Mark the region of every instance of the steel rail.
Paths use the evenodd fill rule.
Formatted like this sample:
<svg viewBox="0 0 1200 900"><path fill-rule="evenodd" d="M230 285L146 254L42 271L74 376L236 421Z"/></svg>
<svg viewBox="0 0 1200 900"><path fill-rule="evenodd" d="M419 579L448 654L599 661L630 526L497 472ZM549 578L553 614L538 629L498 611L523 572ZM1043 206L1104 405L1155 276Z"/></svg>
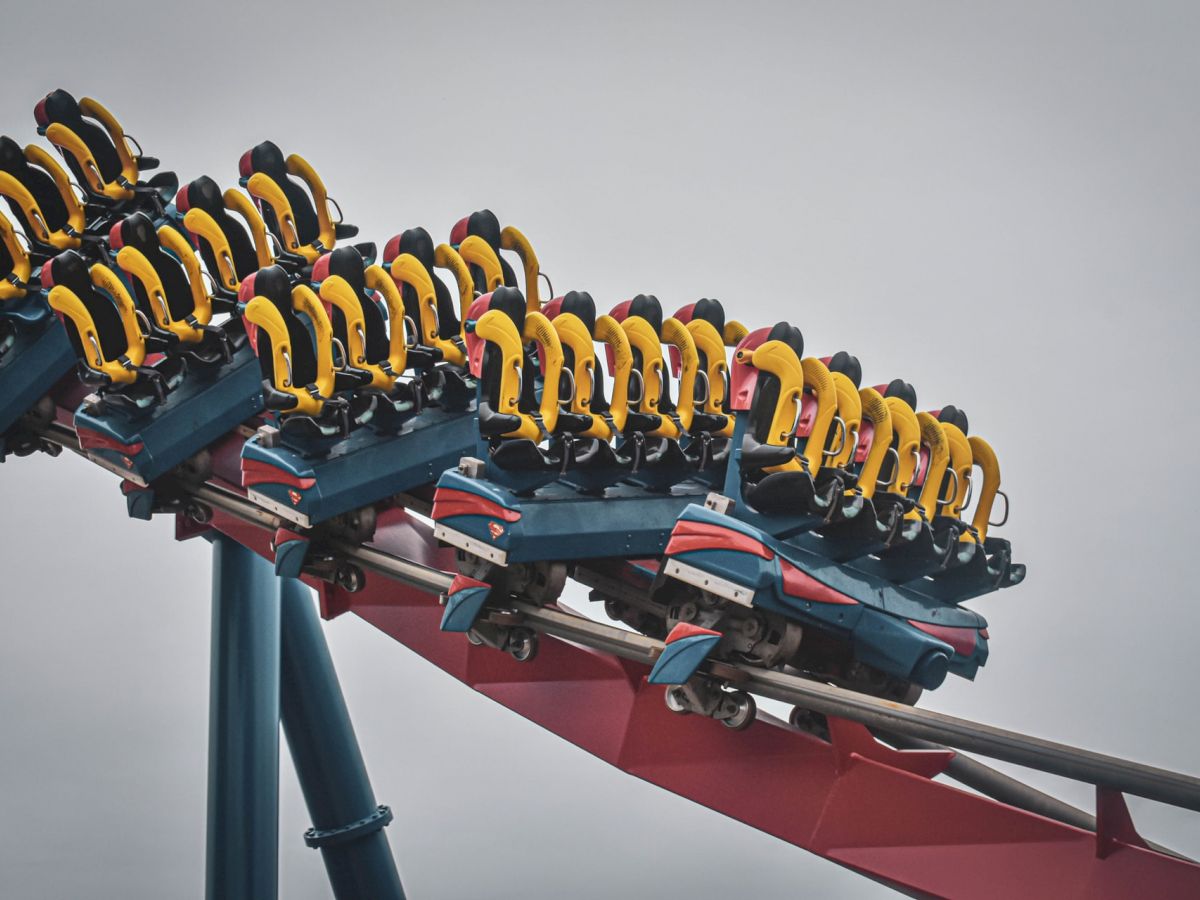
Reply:
<svg viewBox="0 0 1200 900"><path fill-rule="evenodd" d="M928 741L1077 781L1200 812L1200 782L1198 778L979 723L866 695L783 672L733 664L711 663L706 670L720 678L732 674L737 686L757 695L863 724L873 731L910 740ZM516 601L512 604L530 626L550 636L640 662L653 663L665 645L660 641L558 609ZM374 571L435 595L448 591L453 575L367 546L334 540L330 549ZM191 486L176 481L180 491L249 523L276 528L280 520L240 495L209 485ZM48 441L80 452L73 432L57 423L43 434ZM1050 817L1086 828L1086 819L1044 803L1039 811ZM580 580L587 582L588 574L583 570Z"/></svg>

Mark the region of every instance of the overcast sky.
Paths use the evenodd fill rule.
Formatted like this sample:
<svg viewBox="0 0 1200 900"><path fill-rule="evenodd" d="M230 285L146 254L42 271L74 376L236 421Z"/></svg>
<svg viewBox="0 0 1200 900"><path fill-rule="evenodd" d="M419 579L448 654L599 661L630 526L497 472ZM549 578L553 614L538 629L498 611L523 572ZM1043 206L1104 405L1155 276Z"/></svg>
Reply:
<svg viewBox="0 0 1200 900"><path fill-rule="evenodd" d="M53 87L102 99L146 149L187 180L203 173L233 185L241 152L265 138L308 157L364 236L379 241L419 223L443 240L457 218L486 205L529 235L557 289L588 289L603 307L651 291L670 309L709 295L752 326L790 318L819 356L845 348L861 357L868 384L903 377L915 383L924 408L956 403L997 449L1013 508L1005 533L1030 571L1025 585L971 604L990 620L991 659L974 684L952 677L924 706L1193 773L1200 744L1194 713L1200 604L1194 581L1200 483L1188 466L1200 432L1188 394L1196 385L1200 127L1196 113L1200 13L1193 4L629 4L281 5L70 3L7 5L0 132L33 141L32 105ZM170 521L130 522L113 475L66 455L13 461L0 468L0 554L4 623L0 634L0 894L7 898L169 898L202 896L209 632L208 546L173 543ZM856 897L888 892L849 872L613 770L470 691L349 615L326 627L378 796L397 812L389 834L411 897ZM299 839L309 823L285 753L281 823L282 897L328 898L320 856ZM1132 799L1134 818L1146 836L1200 855L1199 817ZM1031 777L1077 803L1090 804L1090 788Z"/></svg>

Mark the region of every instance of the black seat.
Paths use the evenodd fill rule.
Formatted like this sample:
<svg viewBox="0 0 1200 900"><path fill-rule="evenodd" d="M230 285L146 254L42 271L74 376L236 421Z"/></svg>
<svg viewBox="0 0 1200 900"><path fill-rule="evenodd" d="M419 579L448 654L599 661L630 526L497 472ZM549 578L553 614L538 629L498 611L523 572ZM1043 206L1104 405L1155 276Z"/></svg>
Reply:
<svg viewBox="0 0 1200 900"><path fill-rule="evenodd" d="M301 181L291 176L287 171L286 160L280 148L273 141L264 141L243 154L239 164L239 171L244 180L256 173L262 173L276 183L283 192L291 208L295 221L298 242L302 245L316 244L320 237L320 221L311 197ZM282 232L274 210L267 204L262 204L261 211L268 228L282 240Z"/></svg>
<svg viewBox="0 0 1200 900"><path fill-rule="evenodd" d="M384 249L383 260L385 266L390 266L397 257L407 253L416 258L427 271L435 290L438 323L438 336L445 340L454 340L460 337L461 326L454 298L445 284L434 272L436 251L434 240L424 227L416 227L407 230L389 240ZM401 284L401 291L407 315L415 322L421 322L417 293L411 285Z"/></svg>
<svg viewBox="0 0 1200 900"><path fill-rule="evenodd" d="M354 246L344 246L336 249L318 261L314 270L314 281L321 281L325 277L338 276L344 279L352 288L361 308L364 326L365 362L376 365L387 360L390 349L387 322L382 311L366 287L365 274L365 260ZM340 341L343 347L349 347L346 317L340 308L334 305L331 320L335 337Z"/></svg>
<svg viewBox="0 0 1200 900"><path fill-rule="evenodd" d="M36 202L49 232L66 231L70 228L68 209L51 175L31 163L20 146L10 137L0 135L0 170L10 175L26 189ZM40 231L26 218L25 210L8 197L8 205L25 234L33 240Z"/></svg>
<svg viewBox="0 0 1200 900"><path fill-rule="evenodd" d="M229 214L224 202L223 193L215 181L208 176L201 176L180 189L175 200L177 212L182 216L194 208L207 213L219 227L226 240L238 282L259 270L258 258L252 238L241 224ZM195 241L207 269L211 274L219 271L212 246L206 241Z"/></svg>
<svg viewBox="0 0 1200 900"><path fill-rule="evenodd" d="M456 248L469 236L473 235L481 238L491 247L500 263L504 287L517 287L518 283L513 269L501 255L501 227L497 217L491 210L485 209L473 213L457 222L451 232L450 243ZM471 272L478 293L486 292L488 288L483 271L477 266L471 265Z"/></svg>

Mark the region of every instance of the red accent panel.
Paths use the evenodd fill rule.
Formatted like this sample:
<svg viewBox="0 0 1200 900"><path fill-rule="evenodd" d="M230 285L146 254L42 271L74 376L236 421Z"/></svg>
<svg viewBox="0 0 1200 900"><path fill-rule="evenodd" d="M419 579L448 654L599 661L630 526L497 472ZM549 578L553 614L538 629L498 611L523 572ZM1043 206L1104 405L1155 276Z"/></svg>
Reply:
<svg viewBox="0 0 1200 900"><path fill-rule="evenodd" d="M131 444L125 444L88 428L77 426L76 430L80 446L84 449L101 449L115 451L131 457L137 455L145 447L141 441Z"/></svg>
<svg viewBox="0 0 1200 900"><path fill-rule="evenodd" d="M110 246L113 251L117 251L125 246L122 233L122 227L124 220L116 222L110 229L109 234L109 240Z"/></svg>
<svg viewBox="0 0 1200 900"><path fill-rule="evenodd" d="M692 320L694 313L695 301L682 307L674 313L673 318L686 325Z"/></svg>
<svg viewBox="0 0 1200 900"><path fill-rule="evenodd" d="M797 437L808 437L812 432L818 411L818 403L816 397L806 391L801 398L801 410L797 422L795 433Z"/></svg>
<svg viewBox="0 0 1200 900"><path fill-rule="evenodd" d="M665 639L667 645L684 638L700 635L711 636L722 636L721 632L708 629L689 623L680 622L676 625Z"/></svg>
<svg viewBox="0 0 1200 900"><path fill-rule="evenodd" d="M248 150L240 157L238 166L240 177L249 178L253 173L251 158L252 150Z"/></svg>
<svg viewBox="0 0 1200 900"><path fill-rule="evenodd" d="M184 185L177 193L175 199L175 204L177 213L184 214L190 210L190 202L188 198L188 192L190 185Z"/></svg>
<svg viewBox="0 0 1200 900"><path fill-rule="evenodd" d="M46 127L50 123L48 115L46 111L46 97L37 103L34 110L35 120L40 127Z"/></svg>
<svg viewBox="0 0 1200 900"><path fill-rule="evenodd" d="M486 342L479 338L473 330L465 332L465 341L467 352L470 373L478 379L481 375L481 366L483 353ZM473 321L477 321L488 311L492 295L491 293L487 293L474 300L468 310L467 319Z"/></svg>
<svg viewBox="0 0 1200 900"><path fill-rule="evenodd" d="M774 553L759 541L739 531L703 523L685 520L679 522L674 528L665 551L667 555L705 549L720 549L748 553L770 560L774 557Z"/></svg>
<svg viewBox="0 0 1200 900"><path fill-rule="evenodd" d="M819 603L846 605L854 605L859 602L819 581L784 559L780 558L781 573L784 593L792 597Z"/></svg>
<svg viewBox="0 0 1200 900"><path fill-rule="evenodd" d="M854 457L855 462L861 464L865 462L870 451L874 437L874 423L865 419L860 424L860 430L858 442Z"/></svg>
<svg viewBox="0 0 1200 900"><path fill-rule="evenodd" d="M40 271L40 282L43 289L47 291L55 286L53 275L53 268L54 258L44 263Z"/></svg>
<svg viewBox="0 0 1200 900"><path fill-rule="evenodd" d="M244 487L262 483L275 483L306 490L314 486L316 482L314 478L301 478L262 461L249 459L242 459L241 464L241 482Z"/></svg>
<svg viewBox="0 0 1200 900"><path fill-rule="evenodd" d="M553 319L560 314L563 300L563 297L556 297L544 305L541 311L548 319Z"/></svg>
<svg viewBox="0 0 1200 900"><path fill-rule="evenodd" d="M751 332L739 342L734 352L730 369L730 408L734 411L749 411L756 386L758 371L750 363L754 350L765 342L771 329L764 327Z"/></svg>
<svg viewBox="0 0 1200 900"><path fill-rule="evenodd" d="M516 522L522 517L519 511L507 509L491 501L476 494L455 489L438 487L435 492L432 518L436 520L459 515L478 515L502 520L508 522Z"/></svg>
<svg viewBox="0 0 1200 900"><path fill-rule="evenodd" d="M387 241L384 248L382 260L385 264L390 265L400 254L399 248L402 235L398 234Z"/></svg>
<svg viewBox="0 0 1200 900"><path fill-rule="evenodd" d="M468 228L469 216L465 216L455 223L451 230L450 237L450 243L455 246L459 246L468 235Z"/></svg>
<svg viewBox="0 0 1200 900"><path fill-rule="evenodd" d="M318 283L323 281L329 277L329 270L331 257L331 253L325 253L320 256L313 266L311 281Z"/></svg>
<svg viewBox="0 0 1200 900"><path fill-rule="evenodd" d="M492 586L484 582L480 581L458 573L449 587L448 594L454 594L465 589L479 587L489 588Z"/></svg>
<svg viewBox="0 0 1200 900"><path fill-rule="evenodd" d="M970 656L975 652L977 629L971 628L945 626L908 620L910 624L916 628L950 645L955 652L963 656Z"/></svg>
<svg viewBox="0 0 1200 900"><path fill-rule="evenodd" d="M609 314L619 322L623 322L628 316L632 300L628 300L620 303L613 307Z"/></svg>

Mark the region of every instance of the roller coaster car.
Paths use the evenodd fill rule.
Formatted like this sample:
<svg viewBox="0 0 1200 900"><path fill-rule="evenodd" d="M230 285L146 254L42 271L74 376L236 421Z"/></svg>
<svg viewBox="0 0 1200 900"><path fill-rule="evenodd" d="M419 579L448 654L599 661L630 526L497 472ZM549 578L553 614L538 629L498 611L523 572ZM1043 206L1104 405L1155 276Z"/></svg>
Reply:
<svg viewBox="0 0 1200 900"><path fill-rule="evenodd" d="M71 371L75 357L65 331L56 320L40 291L40 271L34 268L30 257L7 218L0 214L0 461L9 452L24 456L42 446L36 435L53 418L54 402L40 402L56 383Z"/></svg>
<svg viewBox="0 0 1200 900"><path fill-rule="evenodd" d="M468 264L476 292L483 294L501 286L518 288L517 276L508 261L502 256L501 251L509 251L516 254L521 264L525 283L524 294L528 311L539 311L542 305L539 292L539 279L549 279L541 272L538 259L530 243L523 233L513 226L501 227L498 218L491 210L483 209L459 220L451 230L450 246L459 252ZM484 251L485 246L491 253Z"/></svg>
<svg viewBox="0 0 1200 900"><path fill-rule="evenodd" d="M74 192L66 173L47 152L33 144L23 149L10 138L0 135L0 192L29 243L29 255L34 265L39 266L62 250L79 248L86 239L94 247L103 241L106 231L107 218L89 228L85 207Z"/></svg>
<svg viewBox="0 0 1200 900"><path fill-rule="evenodd" d="M176 211L214 282L213 299L235 306L242 281L259 270L275 263L265 224L254 205L240 192L230 189L222 193L216 182L205 175L180 188L175 200Z"/></svg>
<svg viewBox="0 0 1200 900"><path fill-rule="evenodd" d="M343 222L340 206L328 193L319 175L303 157L293 153L285 158L277 145L270 141L264 141L244 153L239 161L240 183L254 199L269 230L283 247L276 262L291 268L303 268L312 264L324 253L334 248L337 241L355 237L358 233L357 227ZM374 243L363 243L356 245L365 260L373 261L377 252ZM337 211L337 218L332 217L331 204Z"/></svg>
<svg viewBox="0 0 1200 900"><path fill-rule="evenodd" d="M79 101L66 91L60 89L51 92L37 104L34 111L39 133L58 148L72 173L87 193L88 205L99 211L105 210L126 213L141 209L161 218L178 188L178 180L173 172L160 172L147 182L140 181L142 173L157 168L158 160L143 154L136 140L126 134L116 118L97 101L86 97ZM138 148L135 155L129 145L131 141Z"/></svg>
<svg viewBox="0 0 1200 900"><path fill-rule="evenodd" d="M427 326L437 334L435 277L414 255L400 252L393 261L390 273L378 266L367 265L354 247L342 247L316 261L312 276L319 281L321 303L303 285L291 290L319 337L315 344L288 301L287 274L270 268L253 277L255 298L246 308L246 319L259 325L259 351L270 405L281 410L281 427L264 429L242 447L242 480L252 499L305 529L330 521L337 532L365 540L374 529L374 505L400 494L427 492L439 474L472 450L475 442L474 400L453 363L442 362L440 348L408 343L408 333L417 336L397 285L413 288L417 306L434 319ZM330 380L354 372L353 385L330 387ZM296 415L308 420L300 436L290 433ZM333 348L336 342L345 369L333 368ZM314 442L313 431L333 427L330 437ZM332 401L337 407L333 421L327 411ZM332 323L322 303L332 310ZM329 400L335 387L341 392Z"/></svg>
<svg viewBox="0 0 1200 900"><path fill-rule="evenodd" d="M634 360L626 330L610 316L590 322L595 308L587 294L573 293L547 306L555 318L528 311L519 290L501 287L475 301L471 313L471 359L479 378L479 444L476 456L439 478L434 504L435 537L456 547L463 580L450 596L443 628L463 631L520 655L527 647L526 635L510 647L512 632L476 622L489 595L499 605L512 592L538 602L551 602L562 589L568 567L579 560L613 557L653 557L661 553L676 517L685 505L703 496L705 486L687 481L668 493L620 481L629 470L611 461L618 458L608 443L630 426L626 395ZM605 400L597 373L593 335L614 349L617 377L611 402ZM612 472L607 488L581 490L574 476L591 462L597 442L612 455L599 465ZM662 418L643 415L646 429L661 427ZM530 386L541 370L540 397ZM575 375L562 380L563 370Z"/></svg>

